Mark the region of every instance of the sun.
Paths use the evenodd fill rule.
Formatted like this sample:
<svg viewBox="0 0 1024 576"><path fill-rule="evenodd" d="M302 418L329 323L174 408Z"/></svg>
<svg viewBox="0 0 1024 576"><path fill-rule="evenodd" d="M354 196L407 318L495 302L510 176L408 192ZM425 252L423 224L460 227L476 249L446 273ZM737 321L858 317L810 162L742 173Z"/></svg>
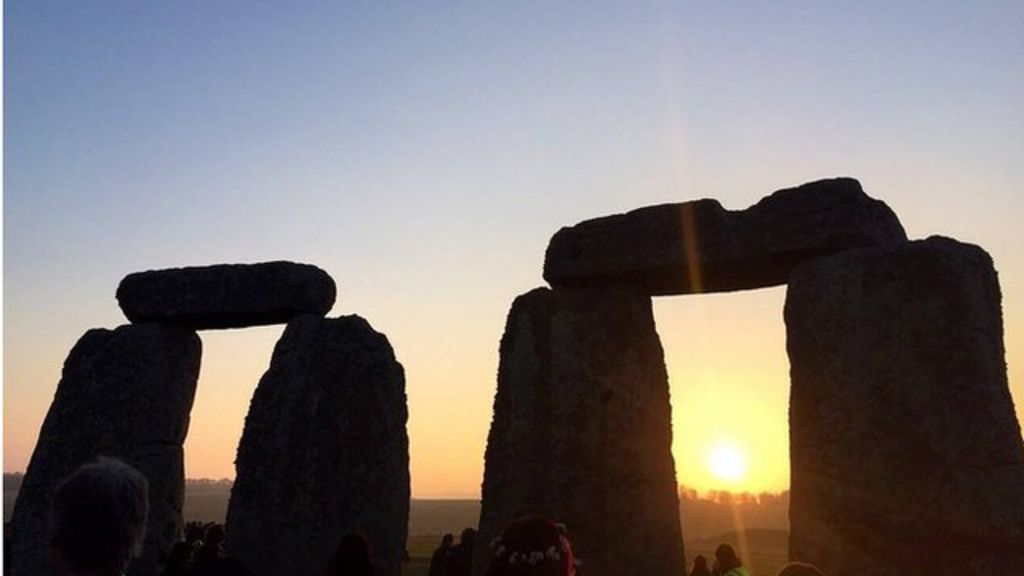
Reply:
<svg viewBox="0 0 1024 576"><path fill-rule="evenodd" d="M742 480L747 474L747 459L745 453L735 444L728 441L719 441L711 447L708 453L707 463L710 470L715 477L730 482L736 482Z"/></svg>

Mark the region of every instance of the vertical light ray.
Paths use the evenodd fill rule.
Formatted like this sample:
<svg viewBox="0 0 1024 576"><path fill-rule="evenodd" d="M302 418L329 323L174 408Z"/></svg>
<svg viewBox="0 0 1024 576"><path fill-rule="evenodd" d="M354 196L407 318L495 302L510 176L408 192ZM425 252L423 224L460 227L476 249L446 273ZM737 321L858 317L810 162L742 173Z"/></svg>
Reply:
<svg viewBox="0 0 1024 576"><path fill-rule="evenodd" d="M733 519L733 526L737 535L737 544L739 549L737 553L740 559L749 567L751 562L750 557L750 548L743 521L736 502L733 499L730 503L730 509Z"/></svg>
<svg viewBox="0 0 1024 576"><path fill-rule="evenodd" d="M694 204L683 204L681 213L683 241L687 270L687 276L691 292L696 294L702 293L704 288L700 257L700 250L698 232L698 227Z"/></svg>

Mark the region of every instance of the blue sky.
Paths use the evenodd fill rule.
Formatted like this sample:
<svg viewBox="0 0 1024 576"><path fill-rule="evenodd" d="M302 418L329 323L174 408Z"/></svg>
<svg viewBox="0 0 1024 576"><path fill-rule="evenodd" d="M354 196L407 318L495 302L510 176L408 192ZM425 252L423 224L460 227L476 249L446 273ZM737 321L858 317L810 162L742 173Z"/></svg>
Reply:
<svg viewBox="0 0 1024 576"><path fill-rule="evenodd" d="M1024 359L1024 238L1019 232L1024 206L1024 5L1019 2L857 2L842 7L822 2L441 3L83 2L7 1L4 18L4 112L5 470L23 468L68 349L87 328L124 323L113 296L120 278L136 270L184 265L287 259L317 263L336 278L340 297L333 314L359 313L390 337L408 371L414 478L453 477L420 486L420 494L472 494L477 491L503 319L514 296L540 284L544 247L559 226L655 203L715 196L730 208L744 208L777 188L834 175L853 175L897 212L913 238L941 233L982 245L993 254L1003 282L1011 378ZM207 350L192 435L218 430L210 404L238 405L218 446L235 442L250 393L279 328L203 335ZM679 381L728 368L682 354L693 315L708 318L704 333L727 333L713 300L657 303L669 369ZM732 305L773 324L783 294L779 289ZM773 351L779 385L762 401L785 412L784 357ZM418 457L443 453L451 435L460 439L450 456ZM1019 407L1024 390L1017 377L1012 385ZM226 447L217 458L228 468L233 456ZM736 337L754 352L764 343Z"/></svg>

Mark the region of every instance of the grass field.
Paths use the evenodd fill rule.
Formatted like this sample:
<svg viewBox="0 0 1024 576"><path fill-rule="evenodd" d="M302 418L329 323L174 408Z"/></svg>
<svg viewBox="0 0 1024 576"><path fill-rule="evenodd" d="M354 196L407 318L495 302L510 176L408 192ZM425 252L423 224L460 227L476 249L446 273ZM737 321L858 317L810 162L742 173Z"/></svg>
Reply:
<svg viewBox="0 0 1024 576"><path fill-rule="evenodd" d="M407 541L407 547L410 557L410 562L404 565L402 572L403 576L426 576L428 572L431 555L440 543L441 535L411 535Z"/></svg>
<svg viewBox="0 0 1024 576"><path fill-rule="evenodd" d="M745 504L733 507L707 500L690 500L683 502L681 513L688 567L698 554L712 559L714 550L720 543L729 543L735 547L754 576L773 576L786 561L788 532L788 501L779 501L773 504ZM457 538L464 527L475 527L480 514L480 502L473 500L413 500L410 507L408 549L411 561L403 566L403 576L425 576L429 569L429 560L445 532L450 532ZM188 520L223 522L227 510L230 482L189 482L186 489L185 516ZM16 493L17 482L5 482L4 499L4 520L9 519ZM737 518L749 529L735 532Z"/></svg>

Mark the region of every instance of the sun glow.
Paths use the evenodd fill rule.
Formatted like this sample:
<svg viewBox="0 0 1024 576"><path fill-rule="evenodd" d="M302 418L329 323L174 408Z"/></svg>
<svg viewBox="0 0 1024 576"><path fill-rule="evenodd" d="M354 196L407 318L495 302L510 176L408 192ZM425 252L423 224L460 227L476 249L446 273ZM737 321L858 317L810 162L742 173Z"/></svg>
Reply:
<svg viewBox="0 0 1024 576"><path fill-rule="evenodd" d="M745 453L734 443L727 441L719 441L711 447L708 453L707 463L710 470L715 477L730 482L738 482L745 478L747 471L747 458Z"/></svg>

